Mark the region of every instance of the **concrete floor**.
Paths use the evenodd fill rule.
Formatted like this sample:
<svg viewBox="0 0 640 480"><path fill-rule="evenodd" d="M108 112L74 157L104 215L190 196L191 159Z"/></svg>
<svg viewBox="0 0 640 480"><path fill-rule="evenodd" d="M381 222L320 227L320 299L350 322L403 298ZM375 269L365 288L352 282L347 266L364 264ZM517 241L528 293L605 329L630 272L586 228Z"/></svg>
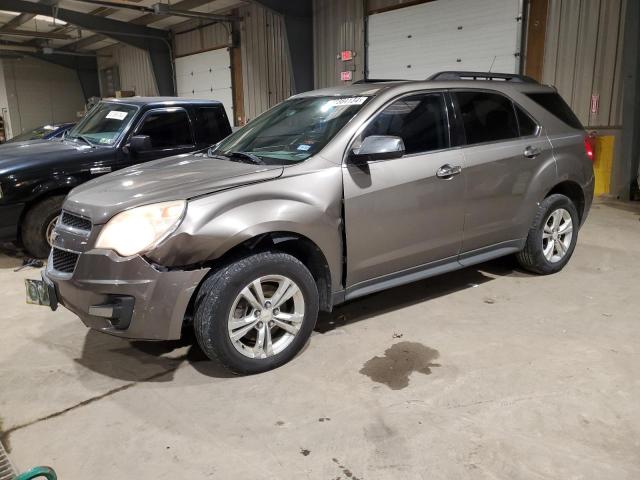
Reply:
<svg viewBox="0 0 640 480"><path fill-rule="evenodd" d="M562 273L548 277L529 276L504 259L357 300L322 318L308 348L286 367L254 377L232 377L190 345L132 343L89 331L69 312L25 305L22 278L39 276L36 269L13 273L20 260L10 255L0 255L0 284L3 288L0 318L0 413L5 442L15 463L22 468L38 464L54 465L61 479L279 479L298 478L321 479L640 479L640 209L629 205L597 203L581 235L574 258Z"/></svg>

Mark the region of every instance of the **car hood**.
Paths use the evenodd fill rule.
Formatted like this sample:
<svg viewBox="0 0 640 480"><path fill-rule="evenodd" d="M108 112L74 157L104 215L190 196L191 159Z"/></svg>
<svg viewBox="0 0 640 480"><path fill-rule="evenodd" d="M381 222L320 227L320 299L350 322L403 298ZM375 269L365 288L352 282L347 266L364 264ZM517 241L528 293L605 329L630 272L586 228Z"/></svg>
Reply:
<svg viewBox="0 0 640 480"><path fill-rule="evenodd" d="M77 187L70 193L65 203L65 209L91 218L94 224L104 223L121 211L135 207L154 203L175 200L185 200L238 186L274 179L282 175L284 167L273 165L268 166L243 163L208 157L202 154L184 154L133 166L92 180Z"/></svg>
<svg viewBox="0 0 640 480"><path fill-rule="evenodd" d="M69 141L46 140L44 141L31 141L11 143L0 145L0 174L5 174L12 173L17 170L28 169L32 167L37 168L41 168L45 167L49 164L59 166L59 161L65 161L76 162L80 159L89 155L99 149Z"/></svg>

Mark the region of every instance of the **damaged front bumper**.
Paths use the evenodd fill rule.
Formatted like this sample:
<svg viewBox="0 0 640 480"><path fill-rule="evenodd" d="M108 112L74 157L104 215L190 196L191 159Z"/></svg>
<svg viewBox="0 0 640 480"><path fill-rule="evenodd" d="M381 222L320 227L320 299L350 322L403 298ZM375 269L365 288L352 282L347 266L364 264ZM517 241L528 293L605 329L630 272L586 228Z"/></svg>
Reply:
<svg viewBox="0 0 640 480"><path fill-rule="evenodd" d="M52 286L57 302L79 316L87 327L124 338L148 340L171 340L180 338L184 318L190 301L199 284L208 272L208 268L189 270L166 270L153 265L139 255L124 258L109 250L95 250L79 253L73 271L69 273L56 270L52 249L43 278L44 283Z"/></svg>

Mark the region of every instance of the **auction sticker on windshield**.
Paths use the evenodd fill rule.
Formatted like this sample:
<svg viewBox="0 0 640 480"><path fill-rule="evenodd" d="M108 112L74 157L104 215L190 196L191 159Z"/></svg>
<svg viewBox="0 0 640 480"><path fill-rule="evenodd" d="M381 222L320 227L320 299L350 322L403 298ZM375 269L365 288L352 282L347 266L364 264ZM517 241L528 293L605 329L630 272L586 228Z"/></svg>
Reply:
<svg viewBox="0 0 640 480"><path fill-rule="evenodd" d="M106 118L110 119L114 119L121 120L125 119L128 114L128 112L113 110L115 111L110 111L106 116Z"/></svg>
<svg viewBox="0 0 640 480"><path fill-rule="evenodd" d="M362 105L367 99L367 97L350 97L348 98L342 98L328 101L325 105L327 107L336 107L343 106L358 105Z"/></svg>

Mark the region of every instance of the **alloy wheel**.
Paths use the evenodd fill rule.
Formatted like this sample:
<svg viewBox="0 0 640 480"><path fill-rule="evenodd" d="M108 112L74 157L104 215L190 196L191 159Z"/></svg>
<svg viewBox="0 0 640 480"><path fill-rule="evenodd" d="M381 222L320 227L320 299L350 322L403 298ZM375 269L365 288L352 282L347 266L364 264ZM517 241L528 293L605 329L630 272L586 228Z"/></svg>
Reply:
<svg viewBox="0 0 640 480"><path fill-rule="evenodd" d="M569 250L573 236L573 227L571 215L565 208L560 208L551 212L544 225L542 237L542 247L545 258L551 263L556 263L562 260L566 255Z"/></svg>
<svg viewBox="0 0 640 480"><path fill-rule="evenodd" d="M304 297L299 287L293 280L281 275L268 275L259 278L246 285L234 300L228 319L228 333L231 341L237 351L249 358L265 358L276 355L286 349L293 341L301 328L305 312L305 306Z"/></svg>

